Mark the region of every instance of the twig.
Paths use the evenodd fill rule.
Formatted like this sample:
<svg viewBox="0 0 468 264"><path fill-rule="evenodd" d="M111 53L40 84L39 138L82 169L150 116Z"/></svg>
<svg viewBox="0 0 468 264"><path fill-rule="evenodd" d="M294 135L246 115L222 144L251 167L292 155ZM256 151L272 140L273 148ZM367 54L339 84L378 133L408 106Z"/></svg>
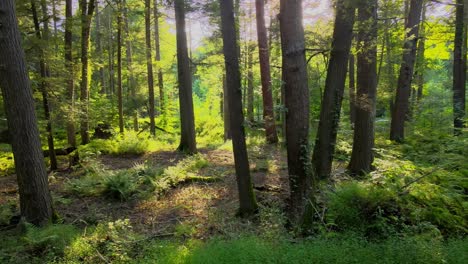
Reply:
<svg viewBox="0 0 468 264"><path fill-rule="evenodd" d="M399 191L398 196L400 196L404 195L408 193L408 190L404 190L406 189L413 184L418 182L427 177L431 175L438 170L440 169L438 168L434 168L433 170L428 173L421 176L411 181L402 187L400 193Z"/></svg>
<svg viewBox="0 0 468 264"><path fill-rule="evenodd" d="M99 257L106 263L110 263L97 249L95 250Z"/></svg>

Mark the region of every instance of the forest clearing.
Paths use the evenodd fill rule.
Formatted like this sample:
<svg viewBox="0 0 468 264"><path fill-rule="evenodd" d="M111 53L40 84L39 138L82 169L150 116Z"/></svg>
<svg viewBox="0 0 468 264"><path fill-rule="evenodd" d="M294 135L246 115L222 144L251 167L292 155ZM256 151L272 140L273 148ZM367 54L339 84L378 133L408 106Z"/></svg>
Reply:
<svg viewBox="0 0 468 264"><path fill-rule="evenodd" d="M293 0L1 0L0 5L0 86L1 90L0 135L0 263L466 263L468 259L468 130L466 126L466 93L468 13L465 0L436 1L424 0L339 0L333 1Z"/></svg>

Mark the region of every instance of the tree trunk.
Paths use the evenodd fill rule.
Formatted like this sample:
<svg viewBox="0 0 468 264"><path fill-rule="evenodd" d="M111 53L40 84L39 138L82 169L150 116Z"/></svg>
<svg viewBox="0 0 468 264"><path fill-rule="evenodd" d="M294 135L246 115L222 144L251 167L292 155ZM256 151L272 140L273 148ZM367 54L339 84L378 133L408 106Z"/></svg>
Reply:
<svg viewBox="0 0 468 264"><path fill-rule="evenodd" d="M411 86L411 81L413 74L417 44L417 40L419 36L419 26L422 8L422 4L423 0L411 0L409 12L408 21L405 27L407 33L404 45L403 57L399 76L394 108L392 112L391 128L390 139L401 143L404 139L404 125L409 108L409 101Z"/></svg>
<svg viewBox="0 0 468 264"><path fill-rule="evenodd" d="M454 56L453 71L453 102L454 124L454 135L461 135L462 131L465 126L465 110L466 104L465 100L466 94L466 54L463 50L464 38L464 1L462 0L457 0L455 24Z"/></svg>
<svg viewBox="0 0 468 264"><path fill-rule="evenodd" d="M100 93L102 94L106 94L105 79L103 63L102 54L103 54L102 43L101 20L101 15L99 12L99 0L98 2L97 0L95 9L96 13L96 21L95 19L96 27L96 45L97 59L99 63L99 77L101 84L101 88Z"/></svg>
<svg viewBox="0 0 468 264"><path fill-rule="evenodd" d="M355 120L356 108L356 101L355 80L355 59L354 54L350 54L349 59L349 74L348 72L349 78L349 94L350 114L350 119L351 125L354 129Z"/></svg>
<svg viewBox="0 0 468 264"><path fill-rule="evenodd" d="M230 115L229 104L227 80L226 75L223 75L223 99L222 97L223 102L223 106L222 113L223 111L224 129L224 139L225 141L230 140L232 139L230 121Z"/></svg>
<svg viewBox="0 0 468 264"><path fill-rule="evenodd" d="M341 107L346 79L350 51L353 35L353 28L355 16L355 9L354 5L343 0L339 0L336 4L336 16L334 28L333 41L326 81L324 95L322 101L320 120L317 135L313 153L312 164L314 169L315 177L321 179L325 179L329 178L331 172L333 157L340 118Z"/></svg>
<svg viewBox="0 0 468 264"><path fill-rule="evenodd" d="M117 93L118 101L119 128L120 135L124 133L124 128L123 105L123 98L122 75L122 26L123 28L122 21L122 5L121 0L119 0L117 4L118 5L117 26L117 62L118 74L117 72L118 78L118 89Z"/></svg>
<svg viewBox="0 0 468 264"><path fill-rule="evenodd" d="M151 0L145 0L145 28L146 50L147 72L149 99L149 107L150 129L150 134L155 137L155 99L154 90L153 67L152 63L151 40L151 32L150 28L151 24Z"/></svg>
<svg viewBox="0 0 468 264"><path fill-rule="evenodd" d="M50 166L51 170L55 170L58 168L56 155L55 151L52 124L50 114L50 107L48 95L49 85L48 79L50 78L50 71L46 62L46 55L44 51L44 48L39 45L37 46L39 57L39 66L41 79L40 88L42 99L44 111L44 116L47 123L46 128L48 145L50 156L49 154ZM31 7L35 31L38 41L44 40L44 44L48 41L49 37L48 17L47 10L47 6L44 0L41 0L41 6L43 14L43 34L41 35L40 23L39 20L36 7L34 0L31 0Z"/></svg>
<svg viewBox="0 0 468 264"><path fill-rule="evenodd" d="M11 0L1 0L0 5L0 85L2 91L12 146L19 190L21 215L26 221L36 225L46 225L51 221L53 216L52 201L48 185L47 174L44 161L35 111L34 101L26 67L24 51L22 50L20 41L21 37L15 12L15 2Z"/></svg>
<svg viewBox="0 0 468 264"><path fill-rule="evenodd" d="M312 178L309 170L310 154L308 138L309 132L309 92L307 82L307 67L305 55L305 44L302 14L302 0L280 0L280 24L282 55L282 61L283 79L285 96L286 118L285 122L286 126L287 158L290 189L290 199L289 203L290 219L293 224L303 225L306 218L306 206L312 187Z"/></svg>
<svg viewBox="0 0 468 264"><path fill-rule="evenodd" d="M418 69L417 71L418 73L416 77L417 85L417 100L418 102L422 99L423 95L424 84L425 80L424 79L424 75L426 67L425 56L425 48L426 32L425 28L426 16L426 6L424 6L423 11L420 29L420 38L418 44L418 52L417 50L418 58Z"/></svg>
<svg viewBox="0 0 468 264"><path fill-rule="evenodd" d="M156 60L158 63L158 77L159 97L159 101L160 113L162 116L165 112L165 98L164 85L163 74L162 69L160 64L161 60L160 44L159 21L159 15L160 17L158 6L158 0L154 1L155 8L154 6L155 28L155 34L156 56Z"/></svg>
<svg viewBox="0 0 468 264"><path fill-rule="evenodd" d="M91 21L95 6L95 0L89 0L89 4L86 0L80 0L79 3L81 10L81 25L82 29L81 34L81 53L82 73L80 87L80 99L82 107L82 114L80 130L81 137L81 141L82 145L88 144L90 140L89 135L89 98L88 75L88 56L90 33L90 29Z"/></svg>
<svg viewBox="0 0 468 264"><path fill-rule="evenodd" d="M250 43L247 43L247 53L248 51L247 58L247 110L247 118L251 124L253 124L255 120L254 119L254 90L253 77L254 79L253 72L253 51L251 46Z"/></svg>
<svg viewBox="0 0 468 264"><path fill-rule="evenodd" d="M181 141L178 150L189 154L194 154L197 152L196 145L195 132L194 115L192 93L192 81L189 61L187 43L187 38L185 28L185 0L174 0L176 23L177 45L177 59L179 94L180 112L181 128Z"/></svg>
<svg viewBox="0 0 468 264"><path fill-rule="evenodd" d="M240 206L239 209L239 216L246 217L254 215L258 208L252 182L250 175L248 155L245 138L243 109L242 104L241 81L239 63L238 46L234 15L234 9L232 0L220 0L222 26L223 44L227 81L227 88L229 104L229 117L231 125L231 129L235 163L236 176L238 188Z"/></svg>
<svg viewBox="0 0 468 264"><path fill-rule="evenodd" d="M75 105L74 78L73 70L72 41L73 16L72 11L72 0L66 0L65 7L66 12L65 17L66 17L65 24L65 42L64 46L65 58L66 78L67 90L67 99L69 103L69 114L67 122L67 139L68 145L72 147L76 147L75 124L75 116L74 114L75 110Z"/></svg>
<svg viewBox="0 0 468 264"><path fill-rule="evenodd" d="M126 40L126 50L127 70L129 75L128 82L128 90L129 88L131 98L135 100L137 91L136 92L137 87L134 74L133 63L133 55L132 46L130 38L129 24L128 19L128 9L127 5L126 0L123 0L123 10L124 28ZM138 109L136 104L133 115L133 127L134 131L139 131L138 114Z"/></svg>
<svg viewBox="0 0 468 264"><path fill-rule="evenodd" d="M271 76L270 67L269 50L266 26L265 25L265 13L264 8L265 0L256 0L256 9L257 31L258 38L259 54L261 77L262 86L263 108L263 118L265 123L265 127L266 137L268 143L278 143L278 138L276 128L272 92Z"/></svg>
<svg viewBox="0 0 468 264"><path fill-rule="evenodd" d="M114 49L113 42L114 44L113 37L113 27L112 22L113 14L113 10L112 8L108 8L108 35L109 33L108 40L108 65L109 71L108 69L109 77L109 85L107 93L109 95L113 95L114 93L115 88L114 67Z"/></svg>
<svg viewBox="0 0 468 264"><path fill-rule="evenodd" d="M360 26L358 36L357 73L356 117L354 133L352 154L350 163L348 167L349 172L354 175L371 172L373 160L375 113L377 80L377 64L376 60L377 54L377 0L371 1L362 1L359 6L358 15Z"/></svg>

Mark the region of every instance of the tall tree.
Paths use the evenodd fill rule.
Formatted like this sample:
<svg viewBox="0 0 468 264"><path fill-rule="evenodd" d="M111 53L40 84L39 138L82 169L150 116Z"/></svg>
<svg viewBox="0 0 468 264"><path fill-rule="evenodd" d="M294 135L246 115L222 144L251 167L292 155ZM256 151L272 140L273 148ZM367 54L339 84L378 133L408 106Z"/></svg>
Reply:
<svg viewBox="0 0 468 264"><path fill-rule="evenodd" d="M90 34L91 22L95 7L95 0L79 0L79 4L81 11L81 61L82 67L81 72L80 95L80 99L82 107L82 115L80 128L81 140L82 145L89 143L90 140L89 135L89 95L88 72L89 57L88 55Z"/></svg>
<svg viewBox="0 0 468 264"><path fill-rule="evenodd" d="M253 64L253 46L248 43L248 40L247 43L247 94L247 118L251 124L255 122L254 117L254 85Z"/></svg>
<svg viewBox="0 0 468 264"><path fill-rule="evenodd" d="M271 76L270 67L269 50L267 32L265 24L265 0L256 0L256 12L257 32L259 52L260 67L262 87L263 107L263 117L265 124L265 129L267 142L272 143L277 143L278 139L275 122L275 121L272 92Z"/></svg>
<svg viewBox="0 0 468 264"><path fill-rule="evenodd" d="M69 105L69 115L67 121L67 139L68 145L72 147L76 147L77 143L76 143L74 114L75 110L75 96L73 66L72 43L73 35L72 37L73 21L73 16L72 12L73 8L72 4L72 0L66 0L65 5L65 33L64 44L65 60L66 76L67 94L67 98Z"/></svg>
<svg viewBox="0 0 468 264"><path fill-rule="evenodd" d="M48 185L47 173L44 162L36 116L32 91L26 67L24 51L22 50L20 41L21 37L15 12L15 0L1 0L0 6L0 83L6 112L12 147L19 190L21 215L26 221L38 225L46 225L51 221L53 214L52 201Z"/></svg>
<svg viewBox="0 0 468 264"><path fill-rule="evenodd" d="M162 68L160 64L161 60L160 41L160 37L159 22L160 14L158 6L158 0L154 0L154 11L155 23L154 28L156 52L155 57L156 55L156 60L158 63L158 76L159 98L159 103L160 113L164 115L165 109L165 101L164 80L163 75Z"/></svg>
<svg viewBox="0 0 468 264"><path fill-rule="evenodd" d="M135 78L134 70L133 65L133 52L132 45L130 37L129 22L128 13L128 9L126 0L123 0L122 5L123 3L123 11L124 27L126 42L126 53L127 69L129 77L128 78L128 90L129 88L131 98L134 99L136 98L137 88L137 84ZM136 105L133 111L133 127L134 131L138 131L139 129L138 114L138 110Z"/></svg>
<svg viewBox="0 0 468 264"><path fill-rule="evenodd" d="M253 215L258 209L253 188L252 181L250 175L248 155L246 146L244 126L244 120L242 102L241 81L239 65L239 61L238 46L234 15L233 0L220 0L223 42L227 82L227 88L229 108L229 116L230 120L236 173L240 204L239 213L240 217L247 217Z"/></svg>
<svg viewBox="0 0 468 264"><path fill-rule="evenodd" d="M358 10L359 29L358 36L357 73L356 113L352 154L350 163L348 169L351 174L357 175L371 171L374 157L373 153L376 98L377 80L377 64L376 60L377 54L377 0L367 1L360 0Z"/></svg>
<svg viewBox="0 0 468 264"><path fill-rule="evenodd" d="M181 141L178 150L189 154L193 154L197 152L196 145L194 116L192 92L192 80L190 68L190 63L188 54L187 41L185 22L185 0L175 0L174 2L176 22L177 48L177 59L178 75L179 95L180 111L181 133Z"/></svg>
<svg viewBox="0 0 468 264"><path fill-rule="evenodd" d="M466 64L467 60L466 53L463 49L464 37L464 26L465 0L457 0L456 3L455 33L454 48L453 79L453 102L454 124L454 134L458 135L462 134L462 130L465 125L465 120L464 122L466 107Z"/></svg>
<svg viewBox="0 0 468 264"><path fill-rule="evenodd" d="M399 142L404 141L404 126L409 108L409 101L411 86L416 54L417 42L419 35L419 27L421 16L423 0L411 0L407 22L405 26L406 32L406 36L403 49L403 57L399 75L394 107L392 113L390 139Z"/></svg>
<svg viewBox="0 0 468 264"><path fill-rule="evenodd" d="M315 176L321 179L327 179L331 172L333 157L335 147L344 90L349 59L349 55L353 36L353 28L355 17L355 7L353 1L338 0L336 3L336 17L334 26L333 41L326 79L324 95L322 101L319 126L313 153L312 163L314 170Z"/></svg>
<svg viewBox="0 0 468 264"><path fill-rule="evenodd" d="M223 104L222 109L224 124L224 140L231 140L232 138L230 122L230 115L229 104L227 80L226 75L223 75L223 94L222 92L223 98L222 97Z"/></svg>
<svg viewBox="0 0 468 264"><path fill-rule="evenodd" d="M121 0L117 2L118 9L117 20L117 59L118 91L117 90L118 103L119 128L120 133L123 134L124 132L124 128L123 105L123 98L122 75L122 30L123 26L122 17L122 4Z"/></svg>
<svg viewBox="0 0 468 264"><path fill-rule="evenodd" d="M57 159L54 147L54 142L52 122L50 113L49 92L50 87L49 83L50 75L50 70L46 60L45 48L41 45L37 45L37 49L39 56L39 66L41 79L40 86L40 91L42 96L42 100L44 111L44 115L47 123L46 126L47 137L49 153L50 165L51 170L56 170L58 166ZM40 24L35 3L35 1L33 0L31 2L31 8L33 19L36 36L39 42L43 40L45 44L49 39L48 14L47 10L47 6L45 0L41 0L41 7L43 14L42 21L43 19L43 33L41 34Z"/></svg>
<svg viewBox="0 0 468 264"><path fill-rule="evenodd" d="M148 77L147 78L148 87L149 93L149 107L150 127L150 131L151 135L155 136L155 99L154 90L153 67L152 63L151 40L151 0L145 0L145 30L146 50L147 72Z"/></svg>
<svg viewBox="0 0 468 264"><path fill-rule="evenodd" d="M349 91L350 117L350 121L352 125L353 129L354 128L356 107L355 104L356 99L355 74L355 59L354 54L351 53L349 57L349 66L348 73L349 87Z"/></svg>
<svg viewBox="0 0 468 264"><path fill-rule="evenodd" d="M97 0L95 9L96 15L95 23L96 31L96 49L98 60L97 58L99 65L99 80L101 84L101 88L100 93L105 95L106 91L106 84L103 64L102 53L103 55L102 42L101 20L101 18L102 14L100 13L99 6L99 0L98 2Z"/></svg>
<svg viewBox="0 0 468 264"><path fill-rule="evenodd" d="M287 156L290 191L290 218L292 223L302 225L306 213L305 210L311 189L312 185L312 179L309 166L310 162L308 137L309 133L309 92L307 84L307 67L305 55L305 42L302 15L302 0L280 0L280 23L282 58L282 69L285 97L286 117L285 124L286 130Z"/></svg>
<svg viewBox="0 0 468 264"><path fill-rule="evenodd" d="M417 73L415 74L417 85L417 94L414 96L417 96L417 101L421 100L423 95L424 81L424 74L426 67L425 56L425 52L426 46L425 48L426 34L426 12L427 6L423 4L422 16L420 26L420 35L418 43L417 54Z"/></svg>

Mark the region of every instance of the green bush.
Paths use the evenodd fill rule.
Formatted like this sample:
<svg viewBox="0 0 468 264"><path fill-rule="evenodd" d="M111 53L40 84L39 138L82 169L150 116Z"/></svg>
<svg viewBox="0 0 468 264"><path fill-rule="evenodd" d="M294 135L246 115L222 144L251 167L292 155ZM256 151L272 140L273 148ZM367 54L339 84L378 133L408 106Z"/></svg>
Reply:
<svg viewBox="0 0 468 264"><path fill-rule="evenodd" d="M104 183L104 189L103 191L104 195L110 198L122 201L128 200L132 194L134 194L137 190L137 185L135 175L131 172L133 171L125 170L110 175L105 178Z"/></svg>
<svg viewBox="0 0 468 264"><path fill-rule="evenodd" d="M39 228L29 224L26 224L26 234L22 237L25 244L26 251L30 252L30 254L34 256L45 255L51 258L61 256L64 254L64 251L67 247L78 235L78 230L74 226L70 225L51 225L44 228Z"/></svg>

